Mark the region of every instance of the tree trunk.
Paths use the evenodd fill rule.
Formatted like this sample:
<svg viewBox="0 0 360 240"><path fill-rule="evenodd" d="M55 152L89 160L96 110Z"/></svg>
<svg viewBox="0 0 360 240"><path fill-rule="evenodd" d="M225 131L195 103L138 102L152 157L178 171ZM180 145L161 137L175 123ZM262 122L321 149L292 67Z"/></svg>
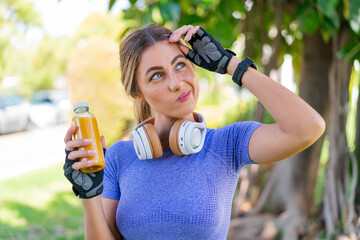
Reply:
<svg viewBox="0 0 360 240"><path fill-rule="evenodd" d="M281 31L281 27L283 20L284 6L285 4L283 0L276 0L275 23L278 32L272 43L272 53L268 62L264 66L264 75L270 76L271 71L279 67L277 62L279 55L280 45L282 38ZM265 110L264 106L259 102L258 102L254 113L253 120L262 122L264 118ZM264 35L267 35L264 28L261 22L259 24L262 32L260 33L261 45L264 46L265 44L265 39ZM259 17L260 21L265 21L263 19L264 12L260 12ZM259 3L260 10L263 11L263 3L261 0Z"/></svg>
<svg viewBox="0 0 360 240"><path fill-rule="evenodd" d="M329 134L330 146L330 158L327 166L326 175L324 197L324 212L327 237L330 238L336 231L340 231L354 239L356 239L354 215L354 194L357 179L351 179L350 172L350 164L354 167L357 163L349 153L346 134L346 126L348 111L349 85L351 72L351 65L345 60L339 59L334 53L330 75L331 122ZM338 52L349 40L349 33L348 28L340 28L338 33L333 37L333 52Z"/></svg>
<svg viewBox="0 0 360 240"><path fill-rule="evenodd" d="M329 87L328 80L328 74L330 69L332 53L331 48L331 43L325 43L319 30L318 32L311 36L305 36L304 43L303 63L301 71L301 78L299 96L314 108L324 119L327 124L329 121L329 98L328 91ZM291 178L294 185L290 188L294 191L296 204L305 216L309 215L313 208L314 192L318 173L319 161L325 133L315 144L293 157L293 159L289 166L293 171Z"/></svg>
<svg viewBox="0 0 360 240"><path fill-rule="evenodd" d="M239 191L237 196L234 202L233 213L234 216L240 216L244 212L248 212L252 207L250 202L251 194L251 190L254 184L254 178L260 173L259 165L254 165L250 166L245 166L240 174L240 178ZM268 62L264 66L264 74L268 76L270 75L271 70L278 68L277 60L278 58L281 40L282 38L281 31L281 27L283 19L284 4L284 0L276 0L276 17L275 22L278 30L278 34L275 38L272 43L272 53L270 57ZM263 22L264 10L264 0L259 1L254 3L254 5L248 17L247 16L247 21L254 23L254 15L259 16L260 40L261 46L264 46L266 42L266 38L267 34L264 28ZM254 24L250 25L246 24L247 28L247 32L251 32L250 38L246 39L246 46L250 46L245 49L244 56L252 56L253 48L254 36ZM264 117L265 109L263 105L258 101L255 109L254 114L252 119L255 121L262 122Z"/></svg>
<svg viewBox="0 0 360 240"><path fill-rule="evenodd" d="M281 219L284 225L284 234L283 239L296 239L303 220L309 215L313 208L313 197L314 189L316 184L320 155L324 137L323 135L317 142L307 149L296 155L286 160L276 163L273 167L268 183L275 186L275 191L267 190L268 194L272 192L270 208L275 212L285 210L286 214ZM303 60L301 72L300 96L324 117L325 121L328 122L329 103L328 90L328 75L331 63L332 52L330 43L325 43L319 31L311 36L305 35L304 40ZM269 200L265 196L261 196L262 202L269 204ZM255 208L260 211L261 207L258 206Z"/></svg>

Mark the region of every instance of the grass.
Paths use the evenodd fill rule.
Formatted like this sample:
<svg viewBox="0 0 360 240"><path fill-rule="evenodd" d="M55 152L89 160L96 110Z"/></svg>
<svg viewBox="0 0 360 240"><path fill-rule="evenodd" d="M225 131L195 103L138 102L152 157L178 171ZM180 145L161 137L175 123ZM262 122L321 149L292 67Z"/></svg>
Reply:
<svg viewBox="0 0 360 240"><path fill-rule="evenodd" d="M83 224L83 212L80 200L71 192L71 185L63 175L62 164L58 164L53 166L16 177L0 181L0 239L84 239Z"/></svg>

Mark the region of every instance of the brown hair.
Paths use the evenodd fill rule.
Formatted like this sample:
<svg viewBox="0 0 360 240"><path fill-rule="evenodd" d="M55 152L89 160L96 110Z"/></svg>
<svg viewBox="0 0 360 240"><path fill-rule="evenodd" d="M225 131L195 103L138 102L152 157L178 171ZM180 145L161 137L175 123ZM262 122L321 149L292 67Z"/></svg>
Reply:
<svg viewBox="0 0 360 240"><path fill-rule="evenodd" d="M147 25L149 26L134 31L123 40L120 45L120 60L121 76L121 80L123 84L127 95L131 96L134 101L134 111L137 122L139 123L150 117L151 117L151 109L149 104L145 100L139 101L134 97L142 95L136 80L137 68L139 64L142 54L148 47L153 45L160 41L168 40L172 32L168 29L164 27L154 24Z"/></svg>

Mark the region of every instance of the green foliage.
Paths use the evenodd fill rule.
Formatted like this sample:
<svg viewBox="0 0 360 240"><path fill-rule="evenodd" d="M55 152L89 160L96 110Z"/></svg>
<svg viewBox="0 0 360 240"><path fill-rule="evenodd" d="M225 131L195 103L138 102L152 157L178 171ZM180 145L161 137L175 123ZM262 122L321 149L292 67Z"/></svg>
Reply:
<svg viewBox="0 0 360 240"><path fill-rule="evenodd" d="M116 1L117 0L110 0L109 3L108 11L109 10L111 10L113 6Z"/></svg>
<svg viewBox="0 0 360 240"><path fill-rule="evenodd" d="M349 25L353 33L351 41L344 46L338 55L340 57L352 62L357 59L360 53L360 49L357 45L360 39L360 2L357 0L317 0L315 3L309 0L307 0L300 4L295 15L300 22L301 30L308 34L313 34L316 30L320 28L326 41L327 40L339 31L341 27L346 27ZM340 21L343 18L343 23ZM344 23L347 20L347 24Z"/></svg>
<svg viewBox="0 0 360 240"><path fill-rule="evenodd" d="M303 13L302 13L300 17L301 25L300 25L302 30L308 34L313 34L318 29L320 22L318 14L315 10L316 9L306 8L305 9Z"/></svg>
<svg viewBox="0 0 360 240"><path fill-rule="evenodd" d="M13 68L14 64L19 62L24 59L19 59L16 57L18 53L18 44L23 38L27 28L30 26L40 26L40 19L39 15L35 12L34 8L33 3L25 0L2 0L0 3L0 84L5 76L12 73L13 72L8 69Z"/></svg>
<svg viewBox="0 0 360 240"><path fill-rule="evenodd" d="M83 222L83 212L80 200L75 197L71 190L71 186L63 175L62 164L58 164L54 166L16 177L0 181L0 188L2 192L0 196L0 239L50 239L64 239L84 239Z"/></svg>
<svg viewBox="0 0 360 240"><path fill-rule="evenodd" d="M323 27L324 31L328 33L330 35L334 35L340 28L340 19L339 14L335 11L334 11L329 15L325 15L324 18Z"/></svg>
<svg viewBox="0 0 360 240"><path fill-rule="evenodd" d="M324 15L330 16L334 11L339 1L340 0L318 0L317 2L320 10Z"/></svg>
<svg viewBox="0 0 360 240"><path fill-rule="evenodd" d="M137 25L146 25L151 23L155 23L166 26L174 30L178 27L187 24L196 25L200 25L207 29L216 37L221 40L225 47L230 47L240 33L234 30L238 22L232 15L233 11L237 10L244 11L244 9L238 1L223 1L220 5L220 1L192 1L186 0L180 1L171 0L167 1L155 1L145 5L144 2L138 1L131 1L132 4L130 8L124 11L124 19L134 19L137 21Z"/></svg>
<svg viewBox="0 0 360 240"><path fill-rule="evenodd" d="M46 89L53 89L54 87L53 83L56 78L60 76L64 75L65 68L67 60L71 50L71 46L69 46L69 41L66 37L58 38L54 38L44 37L43 39L37 47L34 52L30 52L27 56L29 57L24 63L23 69L16 70L16 73L21 74L23 80L20 91L22 94L29 97L36 91Z"/></svg>
<svg viewBox="0 0 360 240"><path fill-rule="evenodd" d="M2 0L0 3L0 26L6 26L4 27L11 25L21 23L25 25L35 25L39 26L40 24L40 19L39 15L35 12L34 8L34 4L31 2L23 0Z"/></svg>
<svg viewBox="0 0 360 240"><path fill-rule="evenodd" d="M354 43L356 42L348 42L350 43L345 44L341 50L339 51L338 56L352 62L353 61L357 60L355 59L360 59L360 42Z"/></svg>
<svg viewBox="0 0 360 240"><path fill-rule="evenodd" d="M360 1L356 0L350 0L350 8L349 6L350 12L349 20L351 28L354 32L355 32L358 37L360 37Z"/></svg>

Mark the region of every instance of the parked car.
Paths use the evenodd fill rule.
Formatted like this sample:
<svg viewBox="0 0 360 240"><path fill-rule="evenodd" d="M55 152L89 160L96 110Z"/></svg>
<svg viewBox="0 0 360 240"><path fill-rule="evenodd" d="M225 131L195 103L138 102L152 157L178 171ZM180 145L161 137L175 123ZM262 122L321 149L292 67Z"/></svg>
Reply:
<svg viewBox="0 0 360 240"><path fill-rule="evenodd" d="M57 90L43 90L35 93L31 99L30 116L31 121L35 126L42 127L68 122L70 118L71 110L71 103L69 98L69 94L67 91Z"/></svg>
<svg viewBox="0 0 360 240"><path fill-rule="evenodd" d="M30 105L28 101L23 98L19 96L0 96L0 134L2 134L20 131L27 130L30 124L30 120L29 115Z"/></svg>

